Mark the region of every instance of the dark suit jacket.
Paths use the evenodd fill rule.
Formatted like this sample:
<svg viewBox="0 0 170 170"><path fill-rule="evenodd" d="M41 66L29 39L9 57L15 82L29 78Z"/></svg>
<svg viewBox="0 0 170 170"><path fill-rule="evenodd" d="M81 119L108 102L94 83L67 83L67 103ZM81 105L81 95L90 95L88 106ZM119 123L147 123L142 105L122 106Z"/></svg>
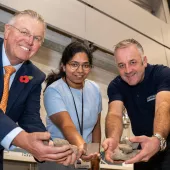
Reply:
<svg viewBox="0 0 170 170"><path fill-rule="evenodd" d="M46 131L46 129L42 122L40 118L40 101L41 85L45 78L45 74L38 69L35 65L33 65L31 61L27 61L23 63L23 64L17 72L14 79L10 89L7 107L6 113L5 115L1 109L0 110L0 142L10 131L19 126L28 132L41 132ZM3 75L2 54L2 49L3 39L0 39L0 101L3 93ZM20 82L20 76L25 76L25 75L34 77L28 83L24 83ZM0 144L0 170L2 170L3 147Z"/></svg>

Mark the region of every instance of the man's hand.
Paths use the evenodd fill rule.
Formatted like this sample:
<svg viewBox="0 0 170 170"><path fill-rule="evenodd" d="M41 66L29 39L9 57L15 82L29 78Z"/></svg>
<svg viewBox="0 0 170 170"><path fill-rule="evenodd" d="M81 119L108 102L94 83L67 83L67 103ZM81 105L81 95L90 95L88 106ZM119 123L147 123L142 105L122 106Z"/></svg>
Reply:
<svg viewBox="0 0 170 170"><path fill-rule="evenodd" d="M71 165L72 165L76 162L77 158L77 156L75 152L74 152L66 157L68 158L66 159L62 162L61 163L66 166Z"/></svg>
<svg viewBox="0 0 170 170"><path fill-rule="evenodd" d="M118 141L117 141L113 138L106 138L103 143L102 146L104 149L105 153L105 157L106 161L108 161L112 163L113 163L114 152L118 145Z"/></svg>
<svg viewBox="0 0 170 170"><path fill-rule="evenodd" d="M50 134L47 132L43 132L27 133L23 131L17 135L14 139L12 143L13 144L22 148L26 150L30 153L37 159L40 161L53 161L59 163L71 164L75 158L72 156L73 152L70 145L66 145L59 147L55 147L51 145L53 144L48 145L44 144L43 140L44 141L49 141L50 137Z"/></svg>
<svg viewBox="0 0 170 170"><path fill-rule="evenodd" d="M141 150L136 156L129 160L125 161L126 164L132 164L138 162L146 162L154 155L159 151L160 147L160 141L155 137L139 136L134 137L130 138L131 143L132 142L136 142L140 143L142 149Z"/></svg>
<svg viewBox="0 0 170 170"><path fill-rule="evenodd" d="M75 164L75 163L77 159L77 146L73 145L72 145L68 143L61 144L61 141L60 142L60 146L58 143L58 146L57 146L56 141L55 139L55 142L51 140L48 142L48 144L49 146L62 147L62 146L67 145L68 145L72 148L70 149L74 152L72 154L68 155L67 156L60 159L58 159L56 163L65 165L66 166ZM57 141L59 142L59 140L60 140L65 141L62 139L58 139Z"/></svg>

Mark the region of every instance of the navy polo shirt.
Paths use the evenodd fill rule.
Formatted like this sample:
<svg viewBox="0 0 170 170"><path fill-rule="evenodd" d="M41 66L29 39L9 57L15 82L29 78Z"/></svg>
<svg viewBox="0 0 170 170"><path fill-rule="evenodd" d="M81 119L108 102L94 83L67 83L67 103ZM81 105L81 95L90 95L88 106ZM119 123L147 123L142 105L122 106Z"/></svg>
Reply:
<svg viewBox="0 0 170 170"><path fill-rule="evenodd" d="M153 135L153 124L155 109L155 98L157 93L161 91L170 91L170 68L167 67L162 65L152 65L148 64L145 70L145 74L144 79L142 82L137 85L133 86L129 86L127 83L122 80L120 76L116 77L113 81L112 80L108 87L108 91L109 103L115 100L119 100L123 102L127 110L127 112L131 121L132 129L134 135L138 136L142 135L151 136Z"/></svg>

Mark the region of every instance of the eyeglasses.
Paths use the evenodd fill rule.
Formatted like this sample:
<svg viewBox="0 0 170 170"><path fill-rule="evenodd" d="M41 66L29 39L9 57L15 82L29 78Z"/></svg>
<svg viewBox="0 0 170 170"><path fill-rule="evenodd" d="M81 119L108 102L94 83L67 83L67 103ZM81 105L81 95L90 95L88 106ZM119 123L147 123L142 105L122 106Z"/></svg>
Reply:
<svg viewBox="0 0 170 170"><path fill-rule="evenodd" d="M76 62L71 62L69 63L68 63L70 67L73 71L76 70L81 66L84 71L87 71L91 69L92 67L93 66L89 64L91 63L85 63L81 65L80 63Z"/></svg>
<svg viewBox="0 0 170 170"><path fill-rule="evenodd" d="M22 36L24 37L31 38L29 37L33 36L33 39L35 43L41 44L43 41L43 37L39 36L35 36L30 33L27 29L24 29L22 30L12 25L9 25L19 31Z"/></svg>

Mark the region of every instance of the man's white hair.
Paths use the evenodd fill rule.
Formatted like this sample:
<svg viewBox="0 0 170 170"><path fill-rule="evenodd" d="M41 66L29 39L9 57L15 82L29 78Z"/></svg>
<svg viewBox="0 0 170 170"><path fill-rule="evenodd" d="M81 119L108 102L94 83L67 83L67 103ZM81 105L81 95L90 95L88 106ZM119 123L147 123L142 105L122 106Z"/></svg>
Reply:
<svg viewBox="0 0 170 170"><path fill-rule="evenodd" d="M42 16L36 12L32 10L28 10L30 9L27 10L16 12L14 16L9 20L8 24L13 25L15 23L16 19L17 18L24 15L27 15L31 17L36 19L44 24L44 26L46 26L45 22Z"/></svg>
<svg viewBox="0 0 170 170"><path fill-rule="evenodd" d="M126 39L122 41L115 45L114 51L114 55L118 49L125 48L131 45L135 45L136 46L138 50L141 55L142 60L143 62L144 55L144 51L142 46L139 42L134 39Z"/></svg>

